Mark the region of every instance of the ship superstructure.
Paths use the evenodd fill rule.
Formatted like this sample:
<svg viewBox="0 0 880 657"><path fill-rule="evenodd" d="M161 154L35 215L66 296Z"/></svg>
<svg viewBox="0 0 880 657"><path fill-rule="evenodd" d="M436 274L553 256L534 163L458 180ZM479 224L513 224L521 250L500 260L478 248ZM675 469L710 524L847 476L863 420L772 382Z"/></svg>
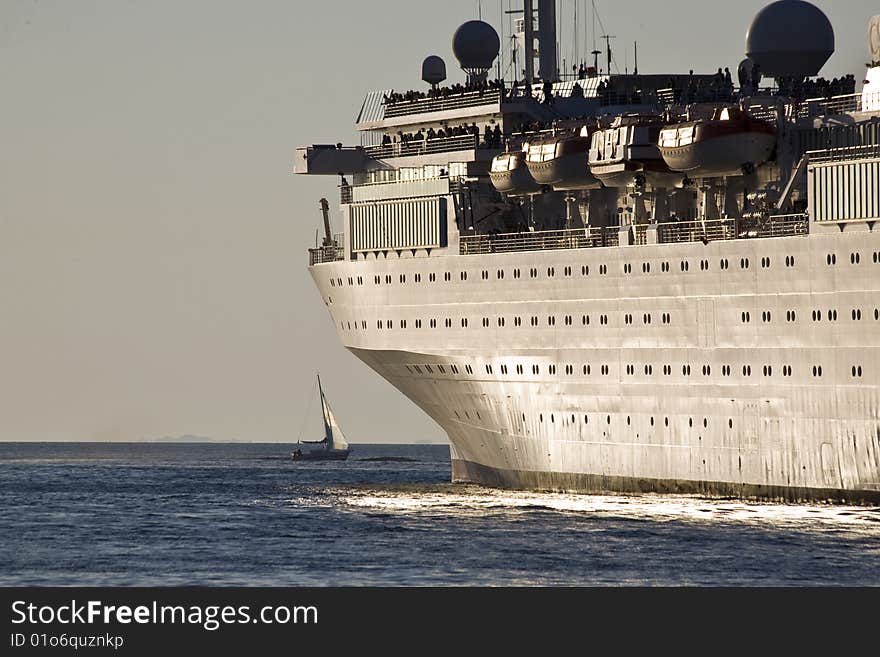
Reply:
<svg viewBox="0 0 880 657"><path fill-rule="evenodd" d="M343 231L333 235L326 212L323 243L310 251L310 270L344 345L421 407L447 432L452 445L453 479L505 487L579 491L678 492L794 500L880 502L880 19L871 20L872 60L861 94L850 77L828 83L816 76L834 50L834 33L822 11L800 0L772 2L754 18L747 37L747 54L732 81L730 74L615 75L584 65L572 76L560 76L556 62L553 0L525 1L519 41L540 60L524 57L523 80L489 80L500 43L493 27L476 20L461 25L452 42L467 82L445 86L445 64L435 56L424 61L427 92L382 90L367 95L357 121L361 146L310 146L296 151L296 173L344 176L339 189Z"/></svg>

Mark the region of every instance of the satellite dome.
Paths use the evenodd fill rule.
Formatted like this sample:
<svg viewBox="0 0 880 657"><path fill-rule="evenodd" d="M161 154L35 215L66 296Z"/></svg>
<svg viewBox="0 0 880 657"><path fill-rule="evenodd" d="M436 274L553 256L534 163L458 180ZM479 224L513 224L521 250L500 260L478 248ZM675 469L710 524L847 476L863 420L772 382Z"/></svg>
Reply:
<svg viewBox="0 0 880 657"><path fill-rule="evenodd" d="M491 68L493 63L500 51L500 39L496 31L491 25L479 20L474 20L463 23L456 31L453 37L453 51L463 70L467 72L484 72Z"/></svg>
<svg viewBox="0 0 880 657"><path fill-rule="evenodd" d="M422 68L422 80L427 83L434 85L441 83L446 79L446 66L444 60L440 57L436 55L430 55L423 61Z"/></svg>
<svg viewBox="0 0 880 657"><path fill-rule="evenodd" d="M763 73L772 77L804 77L816 75L834 52L835 42L833 27L824 12L812 4L802 0L779 0L764 7L754 18L746 38L746 50L748 57L761 67Z"/></svg>
<svg viewBox="0 0 880 657"><path fill-rule="evenodd" d="M880 15L874 17L870 20L869 27L869 48L871 55L871 66L880 66Z"/></svg>

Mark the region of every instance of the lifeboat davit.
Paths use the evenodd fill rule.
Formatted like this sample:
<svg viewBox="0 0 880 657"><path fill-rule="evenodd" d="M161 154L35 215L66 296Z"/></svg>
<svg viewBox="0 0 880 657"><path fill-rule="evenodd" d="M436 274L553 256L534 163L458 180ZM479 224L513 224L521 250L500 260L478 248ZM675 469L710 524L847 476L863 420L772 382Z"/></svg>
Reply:
<svg viewBox="0 0 880 657"><path fill-rule="evenodd" d="M591 129L585 125L580 131L572 133L553 135L529 142L526 157L528 169L538 184L549 186L558 191L570 191L596 189L601 188L603 184L589 171L588 156L591 140Z"/></svg>
<svg viewBox="0 0 880 657"><path fill-rule="evenodd" d="M590 171L607 187L621 188L636 185L650 185L655 188L681 187L685 178L684 173L672 171L663 158L658 143L664 124L662 117L655 115L626 115L617 117L609 128L593 133L589 156Z"/></svg>
<svg viewBox="0 0 880 657"><path fill-rule="evenodd" d="M664 159L670 169L686 173L691 177L711 177L738 176L750 174L759 166L770 159L776 144L776 130L771 124L751 117L737 108L724 107L715 109L710 119L701 119L670 126L661 130L658 145Z"/></svg>
<svg viewBox="0 0 880 657"><path fill-rule="evenodd" d="M539 193L542 187L535 181L526 164L526 153L522 150L508 151L493 158L490 170L490 180L497 191L512 196L524 196Z"/></svg>

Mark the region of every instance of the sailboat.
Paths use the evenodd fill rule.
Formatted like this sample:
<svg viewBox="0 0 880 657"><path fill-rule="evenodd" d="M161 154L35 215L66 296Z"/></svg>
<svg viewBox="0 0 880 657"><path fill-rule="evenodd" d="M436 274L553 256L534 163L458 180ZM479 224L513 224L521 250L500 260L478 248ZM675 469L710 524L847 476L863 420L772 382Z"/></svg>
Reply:
<svg viewBox="0 0 880 657"><path fill-rule="evenodd" d="M290 454L295 461L306 460L346 460L350 452L349 445L333 414L322 388L319 374L318 376L318 386L322 409L325 434L324 439L319 441L298 441L299 445L322 445L318 448L310 449L298 448Z"/></svg>

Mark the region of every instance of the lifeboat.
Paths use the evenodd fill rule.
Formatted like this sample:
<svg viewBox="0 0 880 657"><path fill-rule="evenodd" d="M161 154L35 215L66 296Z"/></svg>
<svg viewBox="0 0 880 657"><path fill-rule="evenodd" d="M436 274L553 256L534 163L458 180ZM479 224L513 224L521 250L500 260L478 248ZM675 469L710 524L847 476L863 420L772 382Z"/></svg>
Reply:
<svg viewBox="0 0 880 657"><path fill-rule="evenodd" d="M710 119L701 119L670 126L661 130L658 145L663 158L671 170L687 173L691 177L711 177L738 176L750 174L759 166L770 159L776 145L776 132L774 127L768 123L751 117L739 109L724 107L715 109Z"/></svg>
<svg viewBox="0 0 880 657"><path fill-rule="evenodd" d="M664 125L662 117L655 115L626 115L617 117L609 128L594 132L589 153L589 162L591 173L606 186L620 188L635 185L650 185L656 188L682 187L685 175L671 170L662 157L658 144L659 137Z"/></svg>
<svg viewBox="0 0 880 657"><path fill-rule="evenodd" d="M591 129L585 125L581 130L573 133L552 135L529 143L526 158L528 168L537 183L551 187L556 191L570 191L596 189L601 188L603 184L589 171L588 156L591 140Z"/></svg>
<svg viewBox="0 0 880 657"><path fill-rule="evenodd" d="M535 181L526 164L526 153L522 150L508 151L493 158L490 170L490 180L497 191L512 196L522 196L539 193L541 186Z"/></svg>

